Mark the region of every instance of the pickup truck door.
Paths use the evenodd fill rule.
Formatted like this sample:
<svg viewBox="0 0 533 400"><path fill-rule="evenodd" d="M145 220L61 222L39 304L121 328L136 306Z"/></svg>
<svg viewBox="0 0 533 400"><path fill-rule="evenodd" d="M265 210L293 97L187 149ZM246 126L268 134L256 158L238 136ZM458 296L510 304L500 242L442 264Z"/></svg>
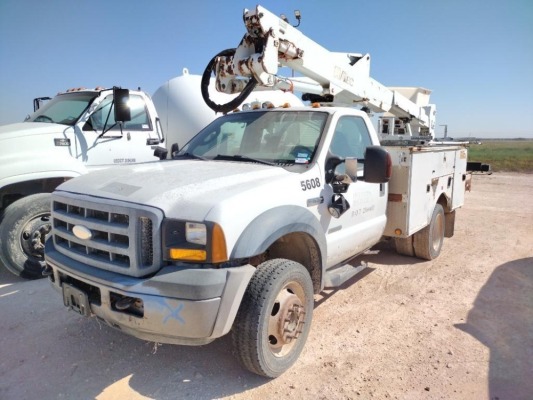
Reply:
<svg viewBox="0 0 533 400"><path fill-rule="evenodd" d="M111 94L106 97L84 125L80 127L82 131L76 150L76 157L81 160L88 166L92 167L154 161L158 160L153 154L153 147L159 143L157 132L158 127L154 126L144 99L140 95L130 94L131 121L124 122L122 132L118 124L103 134L103 128L115 124L112 98Z"/></svg>
<svg viewBox="0 0 533 400"><path fill-rule="evenodd" d="M321 219L326 236L328 252L327 261L328 268L338 264L365 250L379 241L386 223L386 206L387 200L385 184L371 184L359 180L350 185L343 195L350 207L347 211L338 218L331 216L327 208L333 195L332 185L326 185L325 204L320 208L324 214ZM341 116L336 125L329 152L342 158L355 157L359 160L358 177L363 177L363 160L366 147L372 144L368 128L363 118L356 116ZM337 174L344 174L344 163L337 167Z"/></svg>

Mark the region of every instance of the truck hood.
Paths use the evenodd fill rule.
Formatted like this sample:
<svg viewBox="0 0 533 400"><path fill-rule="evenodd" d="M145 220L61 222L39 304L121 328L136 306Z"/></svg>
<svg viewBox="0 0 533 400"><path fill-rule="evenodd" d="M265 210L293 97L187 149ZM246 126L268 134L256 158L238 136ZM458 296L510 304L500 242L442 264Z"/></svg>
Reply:
<svg viewBox="0 0 533 400"><path fill-rule="evenodd" d="M75 128L63 124L24 122L0 126L0 187L20 182L46 178L78 176L86 171L85 166L75 158L76 144ZM72 145L58 145L55 139L69 139Z"/></svg>
<svg viewBox="0 0 533 400"><path fill-rule="evenodd" d="M93 172L60 185L56 190L147 205L161 209L167 217L203 220L213 207L232 197L237 197L254 188L265 184L270 185L292 173L280 167L240 162L188 160L176 160L128 166L118 166L102 171Z"/></svg>
<svg viewBox="0 0 533 400"><path fill-rule="evenodd" d="M22 123L17 123L0 126L0 141L9 139L40 135L63 134L64 130L70 126L53 123L31 122L20 122Z"/></svg>

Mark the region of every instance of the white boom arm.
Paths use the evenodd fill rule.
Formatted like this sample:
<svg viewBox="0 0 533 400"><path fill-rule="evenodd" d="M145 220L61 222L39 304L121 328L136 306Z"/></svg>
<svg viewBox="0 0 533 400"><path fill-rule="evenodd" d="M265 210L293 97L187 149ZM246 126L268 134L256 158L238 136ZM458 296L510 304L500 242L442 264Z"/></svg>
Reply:
<svg viewBox="0 0 533 400"><path fill-rule="evenodd" d="M384 117L394 117L380 127L380 134L398 134L433 137L435 122L436 106L428 104L430 91L424 88L406 87L388 88L370 77L370 54L331 52L313 41L291 25L262 7L258 5L255 10L244 10L244 20L247 31L234 53L221 55L214 59L214 69L216 76L216 87L219 92L234 93L243 91L250 81L257 81L257 85L274 89L296 90L321 96L323 100L359 105L372 112L387 113ZM302 74L304 78L288 78L277 75L279 65L288 67Z"/></svg>

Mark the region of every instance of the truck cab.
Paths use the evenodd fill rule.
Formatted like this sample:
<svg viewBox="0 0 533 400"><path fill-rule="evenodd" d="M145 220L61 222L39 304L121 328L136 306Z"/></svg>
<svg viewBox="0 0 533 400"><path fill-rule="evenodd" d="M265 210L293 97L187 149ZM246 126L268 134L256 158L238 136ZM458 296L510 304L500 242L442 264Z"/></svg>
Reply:
<svg viewBox="0 0 533 400"><path fill-rule="evenodd" d="M120 123L115 121L113 92L109 90L72 90L58 95L26 118L25 122L18 124L18 136L15 132L11 137L39 139L43 144L39 149L44 155L51 154L61 158L68 157L80 163L79 168L92 168L106 165L150 161L155 160L152 147L164 140L160 123L155 108L145 93L138 91L130 92L127 106L130 108L131 120ZM21 141L12 145L29 148L35 147ZM2 127L3 131L13 130L13 126ZM56 149L56 147L66 147L66 149ZM39 135L31 135L34 131Z"/></svg>

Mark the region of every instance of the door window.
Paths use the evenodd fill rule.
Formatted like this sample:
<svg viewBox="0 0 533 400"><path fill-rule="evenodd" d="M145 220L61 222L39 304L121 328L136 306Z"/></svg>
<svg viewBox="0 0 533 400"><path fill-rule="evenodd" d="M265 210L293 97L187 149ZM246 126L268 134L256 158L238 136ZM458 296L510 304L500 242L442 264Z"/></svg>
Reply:
<svg viewBox="0 0 533 400"><path fill-rule="evenodd" d="M336 127L330 147L330 153L344 159L348 157L357 158L360 162L359 169L363 168L362 162L364 161L364 156L366 148L372 144L367 126L365 122L362 118L353 116L344 116L339 119ZM345 164L343 163L336 167L336 174L345 174Z"/></svg>
<svg viewBox="0 0 533 400"><path fill-rule="evenodd" d="M343 116L338 121L330 147L330 152L342 158L350 157L354 157L360 160L364 160L365 148L371 145L370 135L365 122L362 118L351 116Z"/></svg>
<svg viewBox="0 0 533 400"><path fill-rule="evenodd" d="M123 129L131 131L140 130L140 131L151 130L150 118L149 117L144 100L141 96L130 94L129 104L131 113L131 120L123 123ZM110 130L116 130L120 129L114 118L114 109L113 96L109 94L102 102L94 113L90 117L89 122L93 130L99 131L103 130L107 119L107 127L117 124Z"/></svg>

